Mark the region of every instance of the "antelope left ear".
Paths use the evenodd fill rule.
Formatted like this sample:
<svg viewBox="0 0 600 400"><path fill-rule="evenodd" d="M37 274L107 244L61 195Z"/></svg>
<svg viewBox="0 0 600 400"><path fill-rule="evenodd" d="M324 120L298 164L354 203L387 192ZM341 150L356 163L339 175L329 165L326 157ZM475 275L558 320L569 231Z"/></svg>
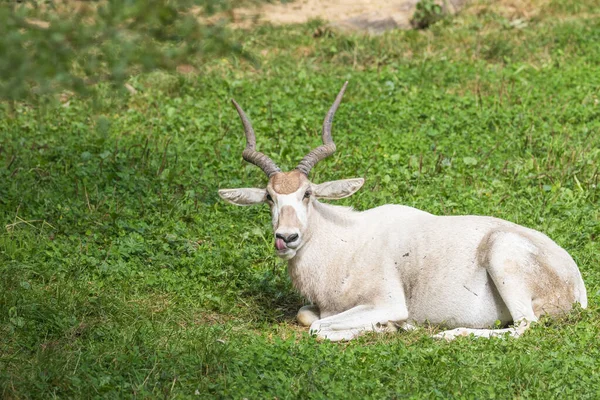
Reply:
<svg viewBox="0 0 600 400"><path fill-rule="evenodd" d="M251 188L241 188L239 189L220 189L218 192L219 196L226 201L232 204L242 206L246 206L263 203L265 202L266 194L265 189Z"/></svg>
<svg viewBox="0 0 600 400"><path fill-rule="evenodd" d="M313 192L316 198L325 199L340 199L351 196L363 186L364 182L364 178L355 178L351 179L348 179L326 182L313 186Z"/></svg>

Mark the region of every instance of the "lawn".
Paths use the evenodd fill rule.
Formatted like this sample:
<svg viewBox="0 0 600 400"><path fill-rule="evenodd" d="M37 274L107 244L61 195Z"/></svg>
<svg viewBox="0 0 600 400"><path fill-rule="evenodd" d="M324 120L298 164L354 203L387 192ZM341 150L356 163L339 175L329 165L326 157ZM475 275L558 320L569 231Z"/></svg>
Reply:
<svg viewBox="0 0 600 400"><path fill-rule="evenodd" d="M562 1L524 1L522 12L480 2L424 31L398 31L370 37L331 31L318 21L291 27L260 26L233 33L255 59L218 58L198 66L194 74L157 72L133 76L129 82L136 94L101 85L96 98L64 97L39 108L21 102L0 110L0 398L166 397L171 398L600 398L600 186L600 5L593 0ZM295 313L305 302L291 287L284 262L275 258L268 207L237 208L222 202L216 193L219 188L265 186L264 173L243 161L244 132L230 100L233 96L250 116L257 134L259 150L271 156L283 169L290 169L320 141L320 124L344 80L351 81L334 123L333 134L338 151L311 172L312 182L364 176L366 184L355 196L335 203L362 210L388 203L406 204L437 214L478 214L499 217L545 232L575 258L587 286L589 306L559 319L544 319L519 339L479 340L467 337L448 343L430 338L436 327L392 334L370 334L348 343L318 342L295 323Z"/></svg>

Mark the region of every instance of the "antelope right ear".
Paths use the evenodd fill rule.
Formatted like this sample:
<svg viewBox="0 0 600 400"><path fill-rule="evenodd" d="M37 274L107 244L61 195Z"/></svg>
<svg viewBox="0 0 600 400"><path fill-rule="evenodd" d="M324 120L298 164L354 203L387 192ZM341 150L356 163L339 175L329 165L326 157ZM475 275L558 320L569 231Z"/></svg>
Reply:
<svg viewBox="0 0 600 400"><path fill-rule="evenodd" d="M238 189L220 189L218 192L219 196L226 201L232 204L240 206L247 206L256 204L260 204L266 202L266 190L257 188L240 188Z"/></svg>
<svg viewBox="0 0 600 400"><path fill-rule="evenodd" d="M340 199L351 196L363 186L364 182L364 178L356 178L352 179L348 179L325 182L314 186L314 193L317 198L326 199Z"/></svg>

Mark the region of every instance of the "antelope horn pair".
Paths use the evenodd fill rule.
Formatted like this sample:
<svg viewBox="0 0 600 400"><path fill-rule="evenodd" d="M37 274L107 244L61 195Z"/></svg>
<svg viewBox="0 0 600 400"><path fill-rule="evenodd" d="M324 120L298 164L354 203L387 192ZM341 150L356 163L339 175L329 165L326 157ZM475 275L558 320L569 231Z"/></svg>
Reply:
<svg viewBox="0 0 600 400"><path fill-rule="evenodd" d="M346 81L328 112L324 120L322 134L323 145L314 149L305 156L295 168L307 176L312 168L320 161L334 153L336 149L331 133L333 119L341 101L347 86L348 82ZM242 155L244 160L261 168L269 178L282 170L267 156L260 152L256 151L256 137L250 121L245 113L236 101L231 99L240 117L243 124L247 143Z"/></svg>

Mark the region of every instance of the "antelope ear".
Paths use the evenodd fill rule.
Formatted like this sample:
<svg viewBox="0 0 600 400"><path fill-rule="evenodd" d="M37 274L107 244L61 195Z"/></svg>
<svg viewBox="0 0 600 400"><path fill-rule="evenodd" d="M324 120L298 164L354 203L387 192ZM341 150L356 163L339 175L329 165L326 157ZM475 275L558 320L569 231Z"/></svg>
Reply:
<svg viewBox="0 0 600 400"><path fill-rule="evenodd" d="M266 190L257 188L241 188L237 189L220 189L218 192L219 196L226 201L232 204L240 206L246 206L263 203L266 201Z"/></svg>
<svg viewBox="0 0 600 400"><path fill-rule="evenodd" d="M364 178L354 178L352 179L348 179L332 181L319 184L314 186L313 190L315 197L323 199L340 199L351 196L363 186L364 182Z"/></svg>

